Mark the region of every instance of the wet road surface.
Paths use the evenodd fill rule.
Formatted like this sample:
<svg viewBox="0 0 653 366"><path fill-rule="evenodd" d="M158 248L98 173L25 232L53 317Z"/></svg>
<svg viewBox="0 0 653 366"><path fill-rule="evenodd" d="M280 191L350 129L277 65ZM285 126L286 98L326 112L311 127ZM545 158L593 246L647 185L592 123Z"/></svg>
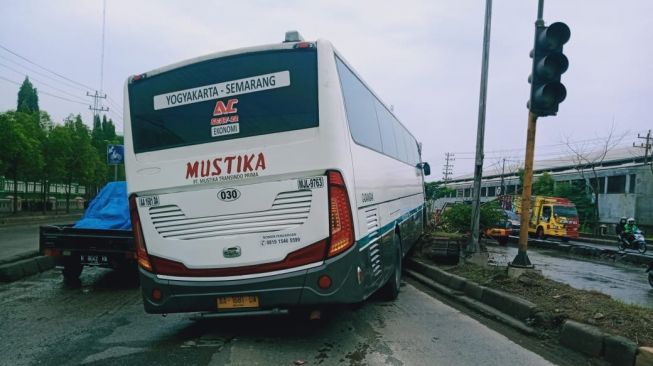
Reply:
<svg viewBox="0 0 653 366"><path fill-rule="evenodd" d="M357 308L332 309L322 321L317 323L290 316L192 320L187 314L151 315L144 314L139 287L113 271L86 267L78 286L64 286L56 269L9 284L0 284L0 327L2 338L0 345L0 365L123 365L127 364L192 365L292 365L301 361L308 365L551 365L548 361L466 315L408 284L404 284L399 299L393 303L372 299Z"/></svg>
<svg viewBox="0 0 653 366"><path fill-rule="evenodd" d="M649 286L645 269L630 265L593 260L586 257L576 259L560 251L528 248L528 254L529 258L534 266L541 271L544 276L556 281L566 283L575 288L599 291L624 302L653 308L653 289ZM506 247L488 246L488 251L497 264L506 265L514 259L517 253L517 247Z"/></svg>

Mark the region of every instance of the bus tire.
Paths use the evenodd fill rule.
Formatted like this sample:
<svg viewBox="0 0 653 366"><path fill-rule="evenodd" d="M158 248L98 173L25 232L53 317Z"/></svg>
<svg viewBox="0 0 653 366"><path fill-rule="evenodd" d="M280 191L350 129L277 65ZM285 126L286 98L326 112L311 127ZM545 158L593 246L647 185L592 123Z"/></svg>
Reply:
<svg viewBox="0 0 653 366"><path fill-rule="evenodd" d="M401 241L398 233L395 232L393 242L394 240L395 254L395 262L393 268L393 272L388 280L384 286L380 290L382 298L389 301L395 300L398 296L400 290L402 269L402 260Z"/></svg>
<svg viewBox="0 0 653 366"><path fill-rule="evenodd" d="M546 236L544 234L543 229L542 227L538 227L536 231L536 238L541 240L545 240L546 238Z"/></svg>

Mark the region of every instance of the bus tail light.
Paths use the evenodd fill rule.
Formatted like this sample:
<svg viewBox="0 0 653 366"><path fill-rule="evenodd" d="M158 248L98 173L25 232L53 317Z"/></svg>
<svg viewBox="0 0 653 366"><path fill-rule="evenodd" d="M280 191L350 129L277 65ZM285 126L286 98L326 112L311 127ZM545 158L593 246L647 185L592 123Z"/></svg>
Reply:
<svg viewBox="0 0 653 366"><path fill-rule="evenodd" d="M149 272L153 272L152 266L147 252L143 236L136 200L136 195L132 194L129 198L129 205L131 221L132 225L132 229L134 237L134 242L136 249L136 256L139 266Z"/></svg>
<svg viewBox="0 0 653 366"><path fill-rule="evenodd" d="M327 171L329 190L329 211L330 233L330 244L328 254L329 258L337 255L343 252L352 246L354 242L353 222L349 200L343 177L338 171Z"/></svg>

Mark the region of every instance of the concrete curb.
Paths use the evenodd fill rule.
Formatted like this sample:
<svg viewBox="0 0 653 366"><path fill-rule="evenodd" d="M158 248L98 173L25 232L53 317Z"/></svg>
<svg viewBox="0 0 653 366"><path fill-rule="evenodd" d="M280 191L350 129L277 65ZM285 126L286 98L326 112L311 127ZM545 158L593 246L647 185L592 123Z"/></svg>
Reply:
<svg viewBox="0 0 653 366"><path fill-rule="evenodd" d="M56 214L33 216L17 216L19 217L6 216L0 217L0 227L5 226L9 226L20 225L45 222L55 220L61 220L61 223L68 223L76 221L82 217L83 212L76 212L78 213L62 214L56 215Z"/></svg>
<svg viewBox="0 0 653 366"><path fill-rule="evenodd" d="M54 268L55 262L53 258L51 257L38 256L35 251L31 257L16 260L8 263L0 264L0 282L11 282Z"/></svg>
<svg viewBox="0 0 653 366"><path fill-rule="evenodd" d="M455 300L483 315L487 317L492 318L510 326L524 334L531 336L536 336L538 331L526 325L522 322L490 306L484 304L472 298L467 297L462 293L451 289L438 283L430 278L414 271L410 270L406 270L407 274L434 290Z"/></svg>
<svg viewBox="0 0 653 366"><path fill-rule="evenodd" d="M416 272L408 270L407 273L436 291L454 299L475 310L505 323L523 333L530 335L536 335L537 331L523 322L533 318L538 309L535 305L525 300L509 294L481 286L468 280L463 277L452 274L433 266L428 265L409 257L406 264L408 268L412 269Z"/></svg>
<svg viewBox="0 0 653 366"><path fill-rule="evenodd" d="M407 273L411 276L435 290L485 315L499 320L525 334L538 335L537 331L526 324L542 318L547 318L548 315L531 302L508 293L482 286L459 276L451 274L434 266L429 265L409 257L406 261ZM562 326L559 337L560 344L566 347L591 357L602 358L610 364L616 366L632 366L653 365L653 347L639 347L633 342L626 338L605 333L596 327L571 320L567 320Z"/></svg>
<svg viewBox="0 0 653 366"><path fill-rule="evenodd" d="M561 242L554 242L535 239L528 239L528 245L530 246L539 248L556 250L579 256L599 257L604 258L613 258L616 260L630 263L638 265L642 265L647 264L653 261L653 257L630 251L624 252L620 252L616 246L612 249L598 248L590 245L572 244ZM616 258L615 256L620 256Z"/></svg>
<svg viewBox="0 0 653 366"><path fill-rule="evenodd" d="M653 361L653 349L645 347L638 347L637 344L624 337L611 335L603 332L596 327L589 325L576 322L568 319L563 325L560 335L560 343L569 348L592 357L601 357L609 363L616 366L627 365L651 365Z"/></svg>
<svg viewBox="0 0 653 366"><path fill-rule="evenodd" d="M559 340L561 344L571 349L593 357L599 357L603 355L605 335L597 328L593 326L576 322L571 320L566 320L562 327Z"/></svg>

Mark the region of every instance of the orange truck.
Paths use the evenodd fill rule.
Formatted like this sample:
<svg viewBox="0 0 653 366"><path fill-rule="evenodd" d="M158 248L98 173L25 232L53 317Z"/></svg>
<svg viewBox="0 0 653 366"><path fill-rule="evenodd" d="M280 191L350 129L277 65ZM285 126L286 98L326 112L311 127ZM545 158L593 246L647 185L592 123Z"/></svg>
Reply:
<svg viewBox="0 0 653 366"><path fill-rule="evenodd" d="M528 228L529 235L533 235L540 239L544 239L549 237L562 239L564 241L571 239L577 239L580 225L577 211L573 202L565 198L541 196L532 196L531 201L530 218ZM521 211L521 196L502 196L499 199L503 208L514 212L520 216Z"/></svg>

